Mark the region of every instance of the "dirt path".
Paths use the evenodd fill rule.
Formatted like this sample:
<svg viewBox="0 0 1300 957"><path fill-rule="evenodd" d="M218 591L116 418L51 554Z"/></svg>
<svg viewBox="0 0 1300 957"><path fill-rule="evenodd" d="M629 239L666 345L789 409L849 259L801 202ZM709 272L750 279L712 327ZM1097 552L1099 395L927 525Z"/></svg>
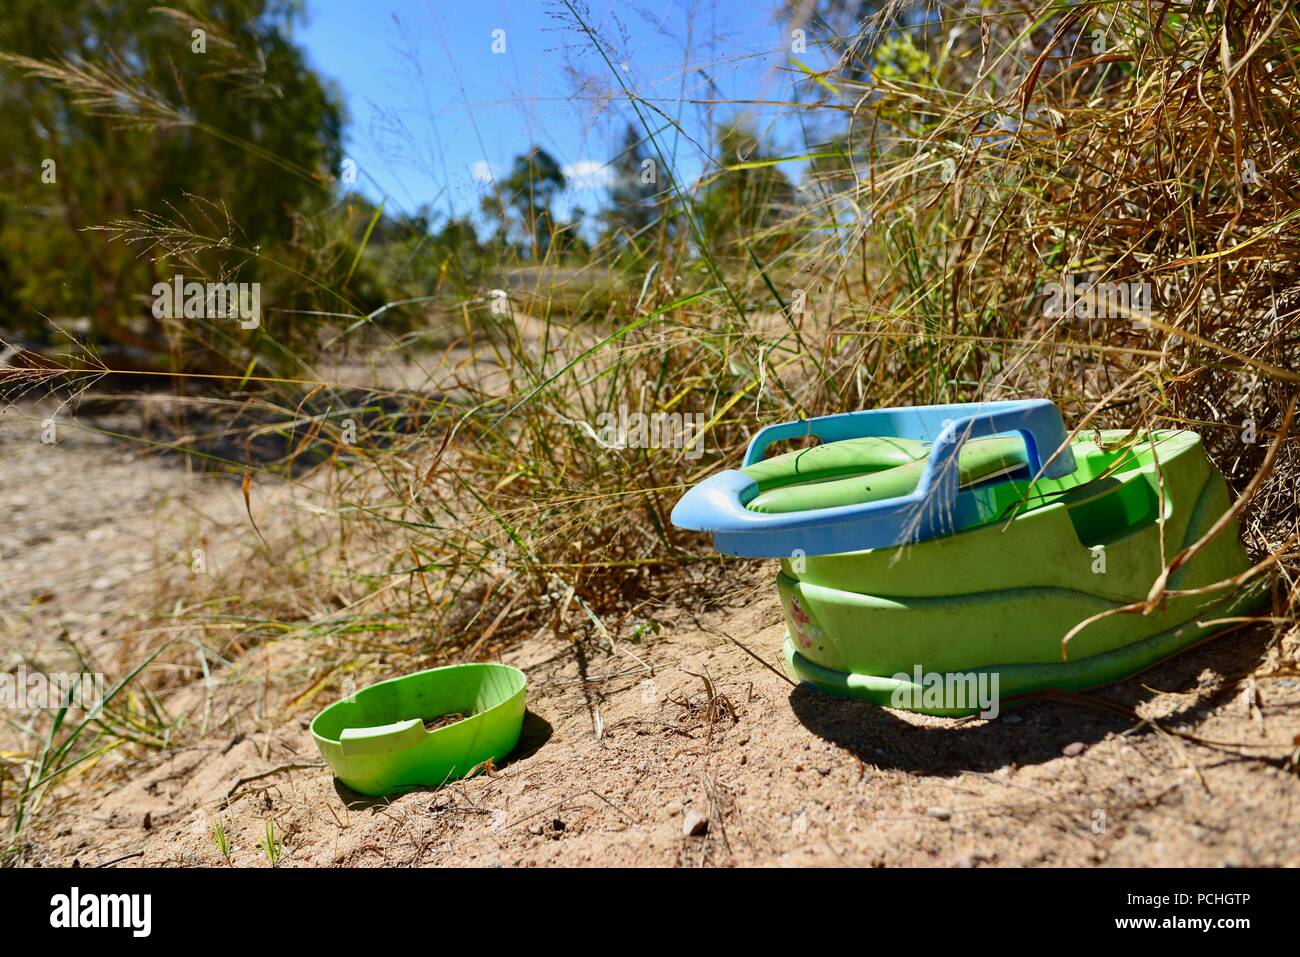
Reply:
<svg viewBox="0 0 1300 957"><path fill-rule="evenodd" d="M146 444L124 441L115 432L139 427L133 414L81 418L49 401L0 406L0 507L5 533L0 539L0 626L6 639L0 655L18 650L33 651L24 638L66 630L92 645L126 615L174 589L177 581L190 575L196 547L203 549L209 571L238 557L230 532L240 525L242 509L238 477L196 477L175 460L166 460ZM228 541L225 551L210 547L217 540Z"/></svg>
<svg viewBox="0 0 1300 957"><path fill-rule="evenodd" d="M261 843L269 820L284 843L283 865L826 864L975 866L1024 864L1237 865L1300 863L1300 783L1293 765L1300 728L1300 682L1295 676L1296 646L1269 649L1264 638L1237 632L1099 695L1120 711L1066 703L1039 703L988 722L925 718L830 698L792 685L726 638L728 634L776 667L783 628L767 567L729 585L735 592L697 615L677 602L658 615L663 631L623 650L545 635L506 657L529 673L529 714L520 748L494 775L380 802L351 794L322 769L306 723L337 689L315 696L319 676L300 642L268 643L236 662L217 690L197 682L166 697L168 712L222 728L185 749L157 754L111 793L62 786L33 829L26 862L94 864L134 854L125 865L218 864L214 823L228 833L234 865L267 866ZM147 599L156 574L185 574L182 558L197 534L215 548L237 550L247 539L236 482L199 479L91 433L66 432L53 450L32 437L40 412L9 420L0 436L0 505L8 514L3 587L6 622L29 637L44 626L103 636Z"/></svg>

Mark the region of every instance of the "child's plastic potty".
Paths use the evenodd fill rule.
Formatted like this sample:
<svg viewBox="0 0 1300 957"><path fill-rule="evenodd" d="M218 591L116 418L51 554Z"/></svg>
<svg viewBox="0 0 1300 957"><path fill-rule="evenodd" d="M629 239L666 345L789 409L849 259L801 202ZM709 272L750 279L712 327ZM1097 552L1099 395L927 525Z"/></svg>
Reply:
<svg viewBox="0 0 1300 957"><path fill-rule="evenodd" d="M1264 579L1238 589L1232 581L1250 568L1233 523L1168 578L1169 591L1208 590L1194 595L1171 596L1150 613L1102 615L1062 645L1072 628L1103 612L1144 600L1168 560L1201 538L1230 506L1227 486L1207 460L1198 435L1186 431L1090 432L1069 442L1055 407L1043 401L883 410L827 417L765 429L753 439L742 469L714 475L685 495L672 514L677 526L712 532L723 553L781 557L778 586L787 622L785 661L795 676L826 691L926 713L959 716L987 709L987 703L953 698L986 678L1001 699L1045 689L1081 690L1124 678L1209 636L1260 602ZM811 434L826 444L759 461L769 441Z"/></svg>
<svg viewBox="0 0 1300 957"><path fill-rule="evenodd" d="M455 665L423 671L372 684L322 710L311 723L311 732L330 767L343 783L362 794L377 796L422 787L436 787L466 775L488 760L500 761L517 745L525 710L526 676L518 668L487 663ZM426 729L426 722L451 714L467 716L444 726Z"/></svg>

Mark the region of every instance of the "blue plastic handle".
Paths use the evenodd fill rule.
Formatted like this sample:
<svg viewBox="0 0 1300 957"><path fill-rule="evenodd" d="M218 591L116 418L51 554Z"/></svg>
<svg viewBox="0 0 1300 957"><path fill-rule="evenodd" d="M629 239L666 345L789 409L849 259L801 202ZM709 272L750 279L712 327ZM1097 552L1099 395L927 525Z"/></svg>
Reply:
<svg viewBox="0 0 1300 957"><path fill-rule="evenodd" d="M829 554L906 544L953 533L988 520L974 494L959 491L957 463L961 448L968 439L1015 433L1025 442L1026 462L1033 475L1057 478L1074 473L1076 466L1061 415L1052 402L1039 399L866 410L768 426L752 438L744 459L745 467L759 461L772 442L813 435L824 443L871 436L909 438L934 443L917 487L907 495L887 500L780 514L751 512L746 506L760 491L753 479L734 469L715 474L688 491L673 509L672 523L680 528L710 532L720 553L757 558ZM1060 451L1044 468L1044 454Z"/></svg>

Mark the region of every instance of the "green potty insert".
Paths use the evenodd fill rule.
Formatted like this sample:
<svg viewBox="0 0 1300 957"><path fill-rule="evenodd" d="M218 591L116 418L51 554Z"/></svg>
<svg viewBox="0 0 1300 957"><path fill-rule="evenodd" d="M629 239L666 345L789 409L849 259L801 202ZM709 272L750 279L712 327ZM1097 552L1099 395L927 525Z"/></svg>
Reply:
<svg viewBox="0 0 1300 957"><path fill-rule="evenodd" d="M783 655L793 676L822 690L917 712L948 716L988 713L987 693L1000 700L1047 690L1083 690L1127 678L1241 620L1267 596L1267 577L1237 582L1251 568L1232 521L1168 578L1166 599L1145 614L1118 610L1145 601L1169 561L1204 537L1232 504L1226 483L1206 458L1199 436L1189 431L1093 431L1067 439L1039 402L1033 404L1034 420L1007 406L890 409L889 428L921 422L900 435L870 434L881 425L868 412L833 418L832 428L803 423L824 444L764 460L750 453L740 471L717 475L689 492L673 515L677 525L711 531L726 553L781 557L777 582L787 626ZM939 449L945 454L946 481L937 478ZM778 439L802 434L784 425ZM763 448L763 432L750 448Z"/></svg>
<svg viewBox="0 0 1300 957"><path fill-rule="evenodd" d="M382 681L364 688L319 712L310 729L325 759L341 782L361 794L377 797L421 787L436 787L465 776L488 760L501 761L514 749L520 737L525 709L526 677L519 669L501 664L482 663L446 666Z"/></svg>

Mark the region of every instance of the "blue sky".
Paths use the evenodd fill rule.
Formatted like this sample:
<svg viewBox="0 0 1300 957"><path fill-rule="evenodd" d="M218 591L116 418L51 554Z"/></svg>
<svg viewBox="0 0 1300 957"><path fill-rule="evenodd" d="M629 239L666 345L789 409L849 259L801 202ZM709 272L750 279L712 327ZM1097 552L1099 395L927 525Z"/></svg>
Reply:
<svg viewBox="0 0 1300 957"><path fill-rule="evenodd" d="M591 211L601 203L606 165L632 112L590 40L561 14L564 4L535 0L307 0L307 18L296 34L314 68L338 86L348 109L347 151L358 167L358 186L375 200L387 196L388 209L412 211L423 202L461 215L476 210L483 184L536 142L568 169L572 183L560 213L577 204ZM679 120L689 137L668 134L663 143L676 150L676 166L687 179L698 175L706 159L690 139L706 144L710 106L680 104L678 99L789 99L789 27L776 18L776 0L585 0L592 27L610 42L625 84ZM774 149L794 134L760 107L752 113ZM735 107L716 107L715 122L734 115ZM505 53L493 53L493 43L504 39Z"/></svg>

